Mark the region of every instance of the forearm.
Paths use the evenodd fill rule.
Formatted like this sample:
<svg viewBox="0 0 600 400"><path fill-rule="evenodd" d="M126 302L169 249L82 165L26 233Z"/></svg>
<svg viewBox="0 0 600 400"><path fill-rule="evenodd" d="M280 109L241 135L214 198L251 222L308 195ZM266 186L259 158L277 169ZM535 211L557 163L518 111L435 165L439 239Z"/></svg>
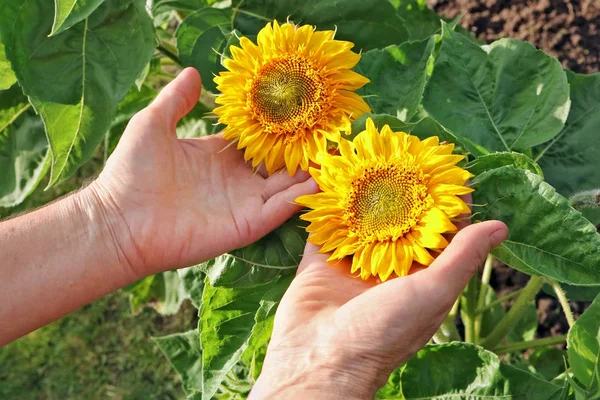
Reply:
<svg viewBox="0 0 600 400"><path fill-rule="evenodd" d="M133 282L138 278L133 271L131 264L119 247L115 234L121 229L119 220L114 218L101 206L92 188L88 188L29 214L0 223L0 346L65 315L74 310L109 292Z"/></svg>

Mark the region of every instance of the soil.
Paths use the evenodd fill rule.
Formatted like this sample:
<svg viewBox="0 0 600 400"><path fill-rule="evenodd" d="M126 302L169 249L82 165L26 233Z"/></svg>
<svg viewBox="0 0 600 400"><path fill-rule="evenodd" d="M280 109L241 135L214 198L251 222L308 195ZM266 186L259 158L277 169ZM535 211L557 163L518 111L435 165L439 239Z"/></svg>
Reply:
<svg viewBox="0 0 600 400"><path fill-rule="evenodd" d="M460 21L461 25L472 32L478 38L488 43L501 38L512 38L528 41L549 54L558 58L564 67L579 73L592 73L600 71L600 0L434 0L428 0L428 5L441 15L450 18L454 18L464 13Z"/></svg>
<svg viewBox="0 0 600 400"><path fill-rule="evenodd" d="M600 71L600 0L427 0L429 6L442 16L453 19L464 13L459 23L482 41L489 43L501 38L512 38L527 41L549 54L558 58L564 67L579 73L594 73ZM538 337L553 336L568 333L569 326L557 300L542 292L536 296L537 313L540 323L538 327ZM525 286L529 276L500 263L494 267L490 282L500 297ZM576 318L590 305L585 302L569 302Z"/></svg>

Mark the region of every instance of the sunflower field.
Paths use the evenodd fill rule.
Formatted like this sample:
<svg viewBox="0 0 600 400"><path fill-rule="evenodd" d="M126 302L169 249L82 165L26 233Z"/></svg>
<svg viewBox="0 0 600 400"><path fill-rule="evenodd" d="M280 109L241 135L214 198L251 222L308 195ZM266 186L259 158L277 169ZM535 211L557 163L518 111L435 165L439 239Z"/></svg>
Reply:
<svg viewBox="0 0 600 400"><path fill-rule="evenodd" d="M528 43L508 38L484 45L457 23L438 16L421 0L4 0L0 1L0 216L5 217L54 200L77 176L97 174L118 143L129 119L148 104L185 67L195 67L202 76L203 92L198 103L176 129L180 139L220 134L232 142L254 167L291 175L308 169L322 191L296 200L307 209L258 241L199 265L147 277L127 288L135 313L147 304L166 315L175 314L185 300L198 309L198 329L152 339L181 378L184 391L190 399L246 399L261 370L279 302L293 278L307 240L321 247L332 262L350 257L356 279L398 279L432 263L460 224L499 219L507 225L511 236L489 255L479 275L473 278L429 345L395 371L377 394L377 399L473 398L600 399L600 251L600 161L600 73L585 75L563 69L559 61ZM538 337L535 298L542 291L558 299L570 327L568 334ZM499 296L489 282L493 267L504 264L531 277L520 290ZM576 320L569 301L592 302Z"/></svg>

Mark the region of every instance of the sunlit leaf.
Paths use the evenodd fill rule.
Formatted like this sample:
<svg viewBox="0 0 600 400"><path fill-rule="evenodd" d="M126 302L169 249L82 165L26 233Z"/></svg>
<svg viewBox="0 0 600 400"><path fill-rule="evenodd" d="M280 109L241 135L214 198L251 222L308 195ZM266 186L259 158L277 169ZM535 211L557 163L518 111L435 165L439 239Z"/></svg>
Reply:
<svg viewBox="0 0 600 400"><path fill-rule="evenodd" d="M72 26L82 21L86 18L106 0L54 0L55 8L54 21L50 35L55 35L68 29Z"/></svg>
<svg viewBox="0 0 600 400"><path fill-rule="evenodd" d="M540 177L526 170L518 169L511 166L505 166L481 173L473 181L474 192L473 197L475 205L473 209L475 220L486 220L497 219L506 223L510 233L509 238L492 252L496 256L505 263L528 274L547 276L560 282L585 286L600 285L600 235L596 232L596 228L578 212L570 207L569 202L558 193Z"/></svg>
<svg viewBox="0 0 600 400"><path fill-rule="evenodd" d="M483 154L492 151L526 150L551 139L562 129L569 110L569 86L564 72L559 62L528 43L510 39L501 39L488 46L479 47L464 36L449 29L444 24L442 44L424 94L423 104L426 111L460 140L474 154Z"/></svg>
<svg viewBox="0 0 600 400"><path fill-rule="evenodd" d="M49 37L54 9L52 2L45 0L30 0L24 3L19 0L6 0L0 6L0 26L7 56L11 63L24 92L44 122L51 149L51 185L71 175L77 168L87 160L110 126L112 117L118 105L150 59L155 46L154 31L151 18L146 12L144 0L107 0L87 18L62 33Z"/></svg>
<svg viewBox="0 0 600 400"><path fill-rule="evenodd" d="M590 388L595 385L598 387L598 383L600 379L599 371L600 367L600 297L597 297L587 310L579 317L569 332L567 340L568 354L569 362L571 370L579 382L586 388Z"/></svg>
<svg viewBox="0 0 600 400"><path fill-rule="evenodd" d="M372 81L357 92L364 97L374 113L385 113L393 115L404 121L408 121L416 112L421 101L426 81L428 64L433 61L432 55L435 42L434 37L418 42L409 42L380 49L376 49L363 53L360 61L355 70L370 79Z"/></svg>
<svg viewBox="0 0 600 400"><path fill-rule="evenodd" d="M6 58L4 46L1 42L0 45L0 90L5 90L13 86L16 81L16 77L12 69L10 62Z"/></svg>
<svg viewBox="0 0 600 400"><path fill-rule="evenodd" d="M152 338L161 350L169 362L180 376L186 393L201 392L202 362L202 352L200 346L199 334L197 330L193 330L183 333L179 333L166 336Z"/></svg>

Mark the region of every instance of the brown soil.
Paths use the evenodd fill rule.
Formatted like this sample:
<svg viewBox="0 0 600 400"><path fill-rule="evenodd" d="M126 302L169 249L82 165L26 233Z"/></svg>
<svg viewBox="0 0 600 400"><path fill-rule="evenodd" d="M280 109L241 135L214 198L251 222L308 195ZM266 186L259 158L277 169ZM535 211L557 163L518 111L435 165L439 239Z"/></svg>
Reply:
<svg viewBox="0 0 600 400"><path fill-rule="evenodd" d="M579 73L591 73L600 71L600 0L448 0L428 0L429 6L442 16L454 18L464 13L460 23L480 39L489 43L500 38L513 38L528 41L549 54L558 58L564 67Z"/></svg>

